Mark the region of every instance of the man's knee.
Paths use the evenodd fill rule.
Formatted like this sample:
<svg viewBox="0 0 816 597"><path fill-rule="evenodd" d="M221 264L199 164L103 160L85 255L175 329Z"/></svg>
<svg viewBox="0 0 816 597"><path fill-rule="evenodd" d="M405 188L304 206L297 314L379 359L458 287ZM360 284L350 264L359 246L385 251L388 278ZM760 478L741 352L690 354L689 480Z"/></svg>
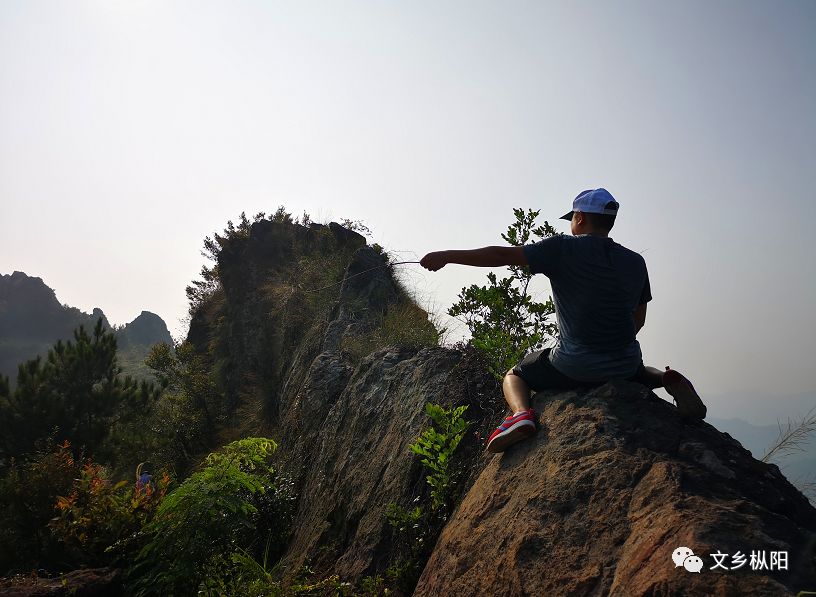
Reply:
<svg viewBox="0 0 816 597"><path fill-rule="evenodd" d="M512 375L515 375L514 371L514 367L508 370L505 375L505 378Z"/></svg>

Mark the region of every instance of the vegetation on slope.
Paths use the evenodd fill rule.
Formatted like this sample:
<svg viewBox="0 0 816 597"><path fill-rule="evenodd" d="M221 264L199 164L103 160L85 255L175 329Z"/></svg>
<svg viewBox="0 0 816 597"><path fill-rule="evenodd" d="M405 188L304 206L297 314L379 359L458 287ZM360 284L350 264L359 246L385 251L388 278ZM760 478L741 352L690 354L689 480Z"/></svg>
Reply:
<svg viewBox="0 0 816 597"><path fill-rule="evenodd" d="M16 388L0 376L0 500L5 506L0 514L0 574L28 573L32 569L51 574L83 566L126 566L129 590L141 594L224 594L309 594L333 585L352 591L338 579L309 580L308 569L286 589L269 574L284 547L295 500L286 474L271 467L269 459L277 444L269 438L243 438L223 446L248 383L235 356L236 334L242 324L230 305L224 283L224 265L247 248L253 224L269 223L308 230L314 250L295 252L293 261L281 264L254 292L260 309L276 309L275 322L286 321L286 331L274 330L264 338L264 349L273 351L302 336L323 333L336 306L356 246L340 244L327 226L315 226L306 215L296 221L282 208L268 218L260 213L250 221L243 213L237 225L229 222L224 232L205 239L204 252L212 261L189 288L191 339L174 346L166 343L154 345L144 363L157 383L140 382L122 374L122 358L114 333L99 321L91 334L78 327L71 342L58 342L45 357L25 362ZM400 284L388 309L365 321L354 341L344 343L340 350L352 362L381 347L397 343L417 347L438 344L441 334ZM270 393L281 377L258 381ZM345 222L347 227L363 229L360 223ZM195 338L195 325L206 333Z"/></svg>

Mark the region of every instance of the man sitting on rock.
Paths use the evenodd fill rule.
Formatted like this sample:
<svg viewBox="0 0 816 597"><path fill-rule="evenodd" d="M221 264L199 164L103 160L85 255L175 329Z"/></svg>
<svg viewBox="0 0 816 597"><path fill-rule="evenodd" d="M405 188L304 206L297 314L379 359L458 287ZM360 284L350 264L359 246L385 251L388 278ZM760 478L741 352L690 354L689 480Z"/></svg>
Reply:
<svg viewBox="0 0 816 597"><path fill-rule="evenodd" d="M428 253L419 263L424 267L435 272L449 263L486 267L529 265L532 273L542 273L550 279L560 333L556 346L531 353L505 374L502 392L512 412L488 439L487 450L494 453L502 452L509 446L536 433L534 409L530 408L530 390L567 389L589 385L599 385L613 379L625 379L641 383L652 389L662 387L673 397L681 417L698 421L706 416L706 408L690 382L682 375L667 366L665 371L644 366L639 343L635 337L645 322L647 303L652 299L645 261L641 255L616 243L608 236L617 215L619 204L606 189L601 188L582 192L573 200L573 209L560 219L570 220L572 236L557 235L533 244L517 247L490 246L472 250L451 250Z"/></svg>

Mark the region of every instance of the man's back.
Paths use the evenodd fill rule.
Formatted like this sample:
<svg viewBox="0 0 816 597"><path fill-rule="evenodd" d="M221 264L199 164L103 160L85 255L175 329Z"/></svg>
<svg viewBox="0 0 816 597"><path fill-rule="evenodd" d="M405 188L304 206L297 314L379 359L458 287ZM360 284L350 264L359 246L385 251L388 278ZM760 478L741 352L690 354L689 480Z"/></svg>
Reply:
<svg viewBox="0 0 816 597"><path fill-rule="evenodd" d="M705 417L706 407L689 380L683 375L667 366L664 371L645 365L635 335L645 322L646 303L652 299L646 265L642 256L616 243L608 237L618 215L619 204L605 188L585 190L573 200L572 210L560 218L570 222L571 236L558 235L530 245L506 247L485 247L468 251L445 251L429 253L419 263L433 272L450 263L487 267L528 265L532 273L543 273L550 278L560 330L560 338L554 347L531 352L503 376L502 389L511 412L488 438L486 450L496 454L537 432L537 414L530 405L530 391L573 388L584 384L623 378L652 388L665 387L676 403L682 418L700 420Z"/></svg>
<svg viewBox="0 0 816 597"><path fill-rule="evenodd" d="M550 278L561 337L549 356L554 366L567 376L583 381L603 381L614 378L627 378L634 374L641 362L640 346L636 339L633 312L638 305L648 302L651 298L647 269L643 257L606 237L585 234L576 236L559 235L525 247L524 251L532 273L544 273Z"/></svg>

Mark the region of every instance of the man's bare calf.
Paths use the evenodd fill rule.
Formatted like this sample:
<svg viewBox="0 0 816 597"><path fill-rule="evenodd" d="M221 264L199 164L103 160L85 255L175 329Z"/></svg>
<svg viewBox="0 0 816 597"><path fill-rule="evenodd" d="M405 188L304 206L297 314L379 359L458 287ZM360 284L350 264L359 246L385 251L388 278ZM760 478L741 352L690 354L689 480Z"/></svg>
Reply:
<svg viewBox="0 0 816 597"><path fill-rule="evenodd" d="M706 416L707 409L690 381L678 372L667 366L665 372L651 366L646 366L642 382L651 389L664 387L674 399L681 416L688 419L701 420ZM530 389L527 383L511 369L504 376L502 388L505 399L513 414L530 409Z"/></svg>

